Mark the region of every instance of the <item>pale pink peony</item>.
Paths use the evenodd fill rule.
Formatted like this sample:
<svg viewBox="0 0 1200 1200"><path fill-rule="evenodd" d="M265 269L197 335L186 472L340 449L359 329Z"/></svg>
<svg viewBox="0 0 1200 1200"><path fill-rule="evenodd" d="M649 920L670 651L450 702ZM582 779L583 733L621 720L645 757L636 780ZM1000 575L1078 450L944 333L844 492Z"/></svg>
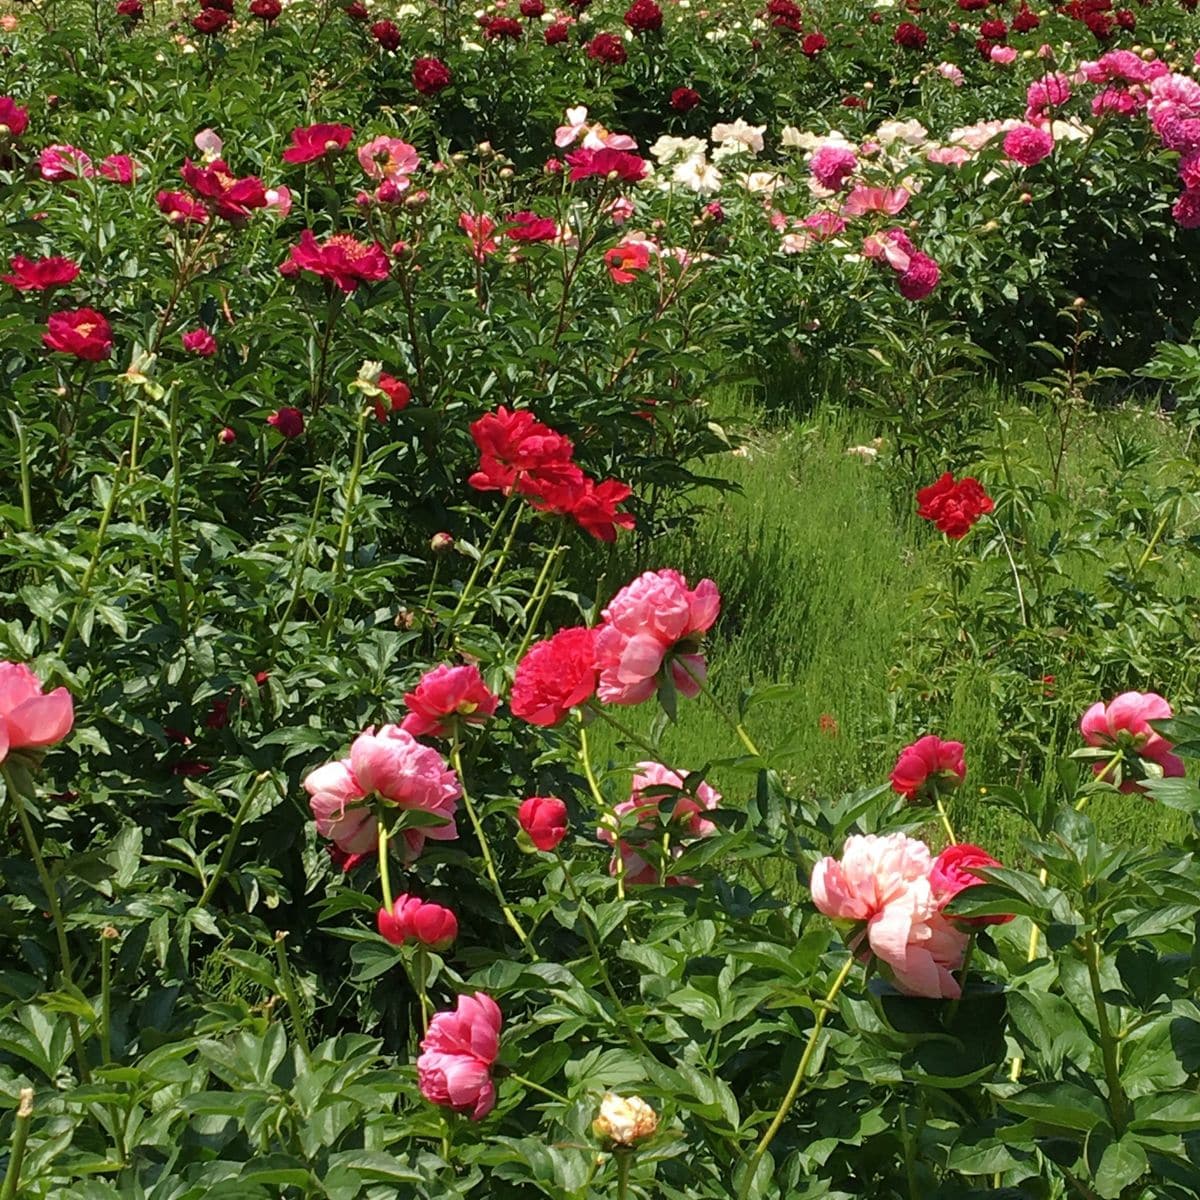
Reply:
<svg viewBox="0 0 1200 1200"><path fill-rule="evenodd" d="M1006 66L1011 64L1017 57L1017 51L1014 47L1004 46L993 46L989 52L989 57L992 62L998 65Z"/></svg>
<svg viewBox="0 0 1200 1200"><path fill-rule="evenodd" d="M687 698L696 697L707 667L700 649L700 637L714 624L720 609L720 598L715 582L706 579L690 590L685 578L671 568L655 572L646 572L619 591L602 614L603 622L595 631L596 664L600 672L598 695L602 702L626 705L640 703L655 694L658 674L668 666L676 689Z"/></svg>
<svg viewBox="0 0 1200 1200"><path fill-rule="evenodd" d="M310 797L310 806L319 835L330 839L343 853L352 855L365 853L376 846L377 830L375 816L366 802L366 794L354 776L348 758L325 764L309 773L302 782Z"/></svg>
<svg viewBox="0 0 1200 1200"><path fill-rule="evenodd" d="M955 64L948 62L941 62L936 68L939 75L951 82L953 86L960 87L964 84L965 78L960 68Z"/></svg>
<svg viewBox="0 0 1200 1200"><path fill-rule="evenodd" d="M871 835L848 837L840 861L828 857L815 864L810 886L816 908L829 917L864 924L849 940L855 952L870 951L889 968L897 988L908 994L932 998L957 998L962 991L952 972L961 968L968 938L940 914L938 900L930 883L931 861L927 845L899 833L883 837Z"/></svg>
<svg viewBox="0 0 1200 1200"><path fill-rule="evenodd" d="M1166 719L1173 715L1171 705L1159 694L1131 691L1119 695L1107 704L1099 702L1090 707L1081 719L1080 729L1086 743L1091 746L1115 750L1122 749L1157 764L1165 777L1181 777L1186 772L1182 760L1173 753L1173 746L1149 726L1151 720ZM1137 784L1127 780L1122 790L1134 790ZM1096 764L1094 768L1098 774L1106 769L1104 764Z"/></svg>
<svg viewBox="0 0 1200 1200"><path fill-rule="evenodd" d="M422 1053L416 1063L421 1094L432 1103L470 1115L473 1120L482 1120L495 1106L495 1088L489 1071L498 1056L502 1014L496 1002L485 993L477 992L472 996L459 996L455 1010L436 1013L421 1044Z"/></svg>
<svg viewBox="0 0 1200 1200"><path fill-rule="evenodd" d="M961 146L939 146L929 150L926 155L927 161L937 164L957 167L968 161L971 156L969 151Z"/></svg>
<svg viewBox="0 0 1200 1200"><path fill-rule="evenodd" d="M43 693L42 683L27 665L0 660L0 763L13 751L40 749L61 741L73 729L74 717L72 697L66 688L60 687L47 694Z"/></svg>
<svg viewBox="0 0 1200 1200"><path fill-rule="evenodd" d="M848 217L862 216L874 212L879 212L894 216L905 208L910 198L910 193L905 187L870 187L863 185L856 185L849 193L841 209L842 215Z"/></svg>
<svg viewBox="0 0 1200 1200"><path fill-rule="evenodd" d="M372 178L390 180L402 190L409 186L409 176L415 172L420 162L416 148L400 139L381 135L358 148L357 153L358 160L365 173Z"/></svg>
<svg viewBox="0 0 1200 1200"><path fill-rule="evenodd" d="M403 830L410 861L419 854L426 839L450 840L458 837L454 816L461 790L457 777L437 751L420 743L401 727L389 724L376 731L370 727L356 738L351 747L349 763L355 779L366 794L374 793L384 803L431 813L444 818L441 825Z"/></svg>

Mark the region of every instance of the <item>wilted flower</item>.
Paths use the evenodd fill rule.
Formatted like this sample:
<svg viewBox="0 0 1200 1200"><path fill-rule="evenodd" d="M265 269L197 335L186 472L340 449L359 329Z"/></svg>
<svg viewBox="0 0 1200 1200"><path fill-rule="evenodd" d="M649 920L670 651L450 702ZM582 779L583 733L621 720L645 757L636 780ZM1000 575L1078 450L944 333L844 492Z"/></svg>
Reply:
<svg viewBox="0 0 1200 1200"><path fill-rule="evenodd" d="M653 1136L658 1126L658 1116L647 1102L638 1096L622 1097L612 1093L605 1093L602 1099L598 1116L593 1123L593 1130L596 1136L619 1147L630 1147Z"/></svg>

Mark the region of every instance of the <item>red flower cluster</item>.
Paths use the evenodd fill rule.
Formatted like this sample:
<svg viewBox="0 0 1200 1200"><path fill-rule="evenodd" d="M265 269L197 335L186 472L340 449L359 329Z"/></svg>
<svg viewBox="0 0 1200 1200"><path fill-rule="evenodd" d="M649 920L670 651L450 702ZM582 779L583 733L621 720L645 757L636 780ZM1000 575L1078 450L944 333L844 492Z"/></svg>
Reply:
<svg viewBox="0 0 1200 1200"><path fill-rule="evenodd" d="M361 243L348 234L334 234L319 244L311 230L304 230L298 244L290 249L289 257L279 268L280 273L289 278L304 270L330 280L342 291L348 293L355 291L360 283L380 281L388 277L390 267L385 251L379 243Z"/></svg>
<svg viewBox="0 0 1200 1200"><path fill-rule="evenodd" d="M253 210L265 207L267 203L265 187L260 179L252 176L240 178L233 176L225 162L219 158L208 165L198 165L187 158L179 173L206 212L238 225L248 219ZM181 193L158 193L159 208L171 215L175 211L185 211L185 220L195 220L195 205L187 203L189 197ZM182 197L182 201L169 210L164 204L164 196L175 200Z"/></svg>
<svg viewBox="0 0 1200 1200"><path fill-rule="evenodd" d="M893 33L893 42L904 49L919 50L924 48L928 40L928 34L920 27L910 22L901 22Z"/></svg>
<svg viewBox="0 0 1200 1200"><path fill-rule="evenodd" d="M647 166L646 161L635 154L606 147L597 150L583 147L566 156L566 162L571 168L569 178L573 183L594 177L617 179L623 182L638 182L645 176Z"/></svg>
<svg viewBox="0 0 1200 1200"><path fill-rule="evenodd" d="M479 19L486 37L492 40L505 39L519 40L522 35L522 28L519 22L515 18L500 16L486 16Z"/></svg>
<svg viewBox="0 0 1200 1200"><path fill-rule="evenodd" d="M803 14L799 6L792 0L769 0L767 11L771 25L776 28L796 33L802 32L803 26Z"/></svg>
<svg viewBox="0 0 1200 1200"><path fill-rule="evenodd" d="M508 411L503 406L472 423L470 430L481 455L479 469L469 477L468 483L478 490L524 495L537 510L571 517L582 528L604 542L615 542L617 528L632 529L635 518L617 509L631 494L630 488L614 479L598 483L585 474L573 460L574 449L571 440L540 422L527 410Z"/></svg>
<svg viewBox="0 0 1200 1200"><path fill-rule="evenodd" d="M446 64L436 57L419 57L414 62L412 70L412 83L417 92L426 96L433 96L451 84L453 76Z"/></svg>
<svg viewBox="0 0 1200 1200"><path fill-rule="evenodd" d="M701 96L697 91L689 87L678 87L671 93L670 105L673 110L683 113L689 112L701 103Z"/></svg>
<svg viewBox="0 0 1200 1200"><path fill-rule="evenodd" d="M661 9L654 0L635 0L624 16L624 24L635 33L647 33L661 30L663 22L663 14Z"/></svg>
<svg viewBox="0 0 1200 1200"><path fill-rule="evenodd" d="M290 136L292 144L282 152L282 160L291 164L304 164L324 157L329 154L345 149L354 135L352 127L342 124L319 123L310 126L293 129Z"/></svg>
<svg viewBox="0 0 1200 1200"><path fill-rule="evenodd" d="M10 275L0 275L0 280L20 291L43 291L66 285L76 279L80 272L79 266L69 258L54 256L31 260L21 255L14 255L10 260Z"/></svg>
<svg viewBox="0 0 1200 1200"><path fill-rule="evenodd" d="M938 529L952 539L963 538L982 516L994 510L994 502L974 477L967 477L956 482L948 470L935 483L917 491L918 516L935 523Z"/></svg>
<svg viewBox="0 0 1200 1200"><path fill-rule="evenodd" d="M617 35L610 33L599 33L587 44L586 51L587 57L610 66L623 65L627 60L627 53L622 41Z"/></svg>

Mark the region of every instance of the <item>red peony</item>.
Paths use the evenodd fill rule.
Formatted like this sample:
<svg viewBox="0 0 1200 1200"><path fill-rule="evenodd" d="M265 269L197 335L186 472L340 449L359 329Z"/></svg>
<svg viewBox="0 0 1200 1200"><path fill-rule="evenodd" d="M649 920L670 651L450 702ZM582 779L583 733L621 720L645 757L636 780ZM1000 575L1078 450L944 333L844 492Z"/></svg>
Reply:
<svg viewBox="0 0 1200 1200"><path fill-rule="evenodd" d="M556 22L547 26L544 35L544 39L547 45L563 44L569 40L570 28L566 22Z"/></svg>
<svg viewBox="0 0 1200 1200"><path fill-rule="evenodd" d="M159 191L156 196L156 204L172 224L180 225L189 224L206 224L208 219L208 210L205 205L184 192L178 191Z"/></svg>
<svg viewBox="0 0 1200 1200"><path fill-rule="evenodd" d="M15 102L11 97L0 95L0 141L21 137L28 125L28 110Z"/></svg>
<svg viewBox="0 0 1200 1200"><path fill-rule="evenodd" d="M572 708L585 702L596 692L597 680L592 630L585 627L571 627L560 630L549 639L535 642L518 664L510 698L510 710L520 719L539 726L553 726L562 721Z"/></svg>
<svg viewBox="0 0 1200 1200"><path fill-rule="evenodd" d="M624 64L627 60L627 53L623 42L617 35L610 33L599 33L587 44L586 51L588 58L598 61L606 65L614 66Z"/></svg>
<svg viewBox="0 0 1200 1200"><path fill-rule="evenodd" d="M573 471L579 473L572 463L573 447L569 439L541 423L527 410L509 410L502 406L471 423L470 432L480 452L479 469L468 478L469 485L481 491L499 491L509 494L515 489L525 494L542 495L552 486L568 481Z"/></svg>
<svg viewBox="0 0 1200 1200"><path fill-rule="evenodd" d="M903 749L889 778L894 791L911 802L935 797L938 792L956 790L965 777L966 769L963 744L955 741L945 741L934 735L928 735Z"/></svg>
<svg viewBox="0 0 1200 1200"><path fill-rule="evenodd" d="M0 280L20 291L44 291L65 285L75 280L80 272L79 266L69 258L58 256L45 257L31 260L21 255L14 255L10 260L10 274L0 276Z"/></svg>
<svg viewBox="0 0 1200 1200"><path fill-rule="evenodd" d="M140 0L119 0L115 7L116 14L127 18L132 22L140 21L144 15L144 8Z"/></svg>
<svg viewBox="0 0 1200 1200"><path fill-rule="evenodd" d="M186 158L180 173L184 181L215 215L236 224L243 222L251 215L251 211L267 206L266 190L261 180L253 176L240 178L233 176L225 162L220 158L207 165L196 164Z"/></svg>
<svg viewBox="0 0 1200 1200"><path fill-rule="evenodd" d="M1014 32L1020 33L1031 32L1040 26L1040 17L1023 4L1016 14L1012 18L1011 27Z"/></svg>
<svg viewBox="0 0 1200 1200"><path fill-rule="evenodd" d="M483 725L495 712L500 700L486 685L478 668L473 664L454 666L443 664L426 673L413 691L406 693L402 699L409 712L400 727L414 737L448 737L456 733L461 724Z"/></svg>
<svg viewBox="0 0 1200 1200"><path fill-rule="evenodd" d="M906 49L919 50L924 48L928 39L927 33L920 27L910 22L903 22L894 30L893 39L895 44Z"/></svg>
<svg viewBox="0 0 1200 1200"><path fill-rule="evenodd" d="M431 96L437 94L452 83L452 75L446 64L436 57L420 57L415 60L412 70L412 82L416 91L422 95Z"/></svg>
<svg viewBox="0 0 1200 1200"><path fill-rule="evenodd" d="M928 878L939 908L943 908L961 892L987 882L974 872L973 868L1001 867L1000 863L979 847L968 843L960 843L946 847L934 862ZM949 917L958 925L975 928L1006 923L1015 919L1011 913L976 917Z"/></svg>
<svg viewBox="0 0 1200 1200"><path fill-rule="evenodd" d="M377 282L387 278L390 267L385 251L379 243L361 243L348 234L334 234L319 244L311 230L304 230L298 244L290 249L289 257L279 268L281 274L291 277L304 270L331 281L342 291L348 293L355 291L362 282Z"/></svg>
<svg viewBox="0 0 1200 1200"><path fill-rule="evenodd" d="M376 22L370 26L370 35L386 50L390 52L397 50L401 43L401 34L399 29L392 21L385 19Z"/></svg>
<svg viewBox="0 0 1200 1200"><path fill-rule="evenodd" d="M661 30L663 22L663 14L661 9L654 0L635 0L624 15L624 22L629 29L636 33L647 33Z"/></svg>
<svg viewBox="0 0 1200 1200"><path fill-rule="evenodd" d="M558 225L552 218L542 217L532 211L522 211L514 214L504 234L512 241L529 243L554 241L558 235Z"/></svg>
<svg viewBox="0 0 1200 1200"><path fill-rule="evenodd" d="M251 0L249 10L252 15L265 23L270 24L279 18L282 12L282 6L279 0Z"/></svg>
<svg viewBox="0 0 1200 1200"><path fill-rule="evenodd" d="M566 160L571 169L569 177L573 183L594 177L607 178L611 177L624 182L639 182L646 173L646 161L635 154L606 147L598 150L583 147L566 156Z"/></svg>
<svg viewBox="0 0 1200 1200"><path fill-rule="evenodd" d="M701 103L701 96L697 91L689 87L678 87L672 93L670 99L670 105L673 110L683 113L689 112Z"/></svg>
<svg viewBox="0 0 1200 1200"><path fill-rule="evenodd" d="M48 319L48 330L42 337L43 344L50 350L71 355L82 360L94 362L103 361L110 356L113 344L111 329L108 321L102 314L91 308L51 313Z"/></svg>
<svg viewBox="0 0 1200 1200"><path fill-rule="evenodd" d="M956 483L948 470L933 484L917 492L918 516L935 523L939 530L955 540L964 537L982 516L994 510L994 502L974 477L967 477Z"/></svg>
<svg viewBox="0 0 1200 1200"><path fill-rule="evenodd" d="M542 0L521 0L519 8L522 15L528 19L539 19L546 13L546 7Z"/></svg>
<svg viewBox="0 0 1200 1200"><path fill-rule="evenodd" d="M493 16L480 19L486 37L492 40L505 39L519 40L522 35L522 28L519 22L514 18L502 16Z"/></svg>
<svg viewBox="0 0 1200 1200"><path fill-rule="evenodd" d="M808 57L815 57L828 47L828 41L824 34L817 31L804 37L801 46L802 52Z"/></svg>
<svg viewBox="0 0 1200 1200"><path fill-rule="evenodd" d="M566 806L562 800L556 797L541 797L533 796L523 801L518 810L518 821L524 834L539 851L552 851L559 845L568 831L568 815Z"/></svg>
<svg viewBox="0 0 1200 1200"><path fill-rule="evenodd" d="M369 12L365 5L359 0L351 0L351 3L345 6L343 10L346 16L355 21L364 22L369 19Z"/></svg>
<svg viewBox="0 0 1200 1200"><path fill-rule="evenodd" d="M293 129L290 136L291 145L282 152L283 161L292 164L304 164L324 157L328 154L345 149L354 135L352 127L342 124L320 123Z"/></svg>
<svg viewBox="0 0 1200 1200"><path fill-rule="evenodd" d="M374 405L376 416L381 422L386 420L390 413L403 411L408 405L411 399L411 390L407 384L386 373L381 373L376 384L385 395L387 401L376 399Z"/></svg>
<svg viewBox="0 0 1200 1200"><path fill-rule="evenodd" d="M278 431L284 438L291 439L298 437L304 432L304 418L302 412L294 407L284 407L269 415L266 419L267 423Z"/></svg>
<svg viewBox="0 0 1200 1200"><path fill-rule="evenodd" d="M629 530L635 528L636 522L632 514L618 511L618 506L633 494L628 486L616 480L608 480L598 484L586 478L582 494L578 496L568 513L582 529L603 542L612 543L616 540L618 528Z"/></svg>
<svg viewBox="0 0 1200 1200"><path fill-rule="evenodd" d="M199 15L193 18L191 23L196 32L206 35L214 35L218 33L228 25L232 19L230 13L218 8L204 8Z"/></svg>
<svg viewBox="0 0 1200 1200"><path fill-rule="evenodd" d="M211 333L204 329L200 328L181 335L181 342L185 350L200 357L211 357L216 354L218 348L216 340Z"/></svg>

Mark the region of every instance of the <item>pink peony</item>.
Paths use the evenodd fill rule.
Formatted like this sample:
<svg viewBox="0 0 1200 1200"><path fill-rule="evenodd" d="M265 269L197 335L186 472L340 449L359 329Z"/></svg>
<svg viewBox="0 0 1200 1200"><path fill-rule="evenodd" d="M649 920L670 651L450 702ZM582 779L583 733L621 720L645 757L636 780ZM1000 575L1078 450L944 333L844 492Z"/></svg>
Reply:
<svg viewBox="0 0 1200 1200"><path fill-rule="evenodd" d="M210 357L216 354L218 348L216 340L211 333L206 330L200 328L181 334L181 342L184 349L191 353L201 357Z"/></svg>
<svg viewBox="0 0 1200 1200"><path fill-rule="evenodd" d="M1032 167L1049 155L1054 147L1053 139L1048 132L1032 125L1022 124L1011 130L1005 135L1003 143L1004 153L1008 159L1026 167Z"/></svg>
<svg viewBox="0 0 1200 1200"><path fill-rule="evenodd" d="M54 144L41 151L38 158L40 172L43 179L56 182L72 180L92 175L92 169L90 156L76 147L66 144Z"/></svg>
<svg viewBox="0 0 1200 1200"><path fill-rule="evenodd" d="M1173 753L1173 746L1150 727L1149 721L1170 718L1173 714L1170 704L1158 694L1131 691L1119 695L1107 704L1098 701L1081 717L1080 728L1085 742L1090 746L1125 751L1157 765L1164 777L1182 777L1185 772L1183 761ZM1127 780L1122 786L1123 791L1137 790L1136 782ZM1096 763L1094 769L1098 774L1106 770L1106 764Z"/></svg>
<svg viewBox="0 0 1200 1200"><path fill-rule="evenodd" d="M899 833L883 837L871 835L848 837L840 861L827 856L815 865L810 883L816 908L831 918L854 922L858 927L849 941L857 953L871 952L889 968L896 986L907 994L931 998L958 998L962 991L952 972L962 966L968 937L942 916L929 877L932 866L927 845Z"/></svg>
<svg viewBox="0 0 1200 1200"><path fill-rule="evenodd" d="M879 212L894 216L905 208L910 198L910 193L905 187L887 188L856 185L850 192L842 206L841 212L844 217L855 217L874 212Z"/></svg>
<svg viewBox="0 0 1200 1200"><path fill-rule="evenodd" d="M902 750L890 777L893 790L911 802L927 798L939 791L956 790L965 778L966 770L963 744L956 741L944 741L935 735L927 735Z"/></svg>
<svg viewBox="0 0 1200 1200"><path fill-rule="evenodd" d="M565 837L569 827L566 804L557 797L534 797L525 799L518 809L517 818L523 832L538 850L547 851L555 849Z"/></svg>
<svg viewBox="0 0 1200 1200"><path fill-rule="evenodd" d="M498 1056L502 1015L494 1000L484 993L478 992L471 996L459 996L455 1011L436 1013L421 1044L422 1053L417 1060L419 1086L423 1096L432 1103L468 1114L475 1120L481 1120L495 1106L495 1088L490 1075L490 1068Z"/></svg>
<svg viewBox="0 0 1200 1200"><path fill-rule="evenodd" d="M388 942L398 946L411 940L439 951L447 949L458 936L458 922L453 910L406 894L402 894L396 898L390 911L384 907L378 910L376 920L378 931Z"/></svg>
<svg viewBox="0 0 1200 1200"><path fill-rule="evenodd" d="M402 189L409 187L409 176L415 172L421 161L415 147L399 139L386 136L379 136L358 148L357 155L360 165L369 177L382 180L389 179Z"/></svg>
<svg viewBox="0 0 1200 1200"><path fill-rule="evenodd" d="M100 164L98 171L101 177L123 186L128 186L133 183L137 172L137 167L132 158L124 154L114 154L106 157Z"/></svg>
<svg viewBox="0 0 1200 1200"><path fill-rule="evenodd" d="M0 763L15 751L40 749L61 741L73 729L74 719L73 703L70 693L62 686L45 695L40 680L27 665L0 660Z"/></svg>
<svg viewBox="0 0 1200 1200"><path fill-rule="evenodd" d="M1060 108L1068 102L1072 93L1069 78L1061 72L1053 72L1046 75L1030 84L1027 90L1027 102L1026 119L1030 121L1043 119L1047 114L1047 109Z"/></svg>
<svg viewBox="0 0 1200 1200"><path fill-rule="evenodd" d="M619 591L603 612L603 623L595 632L596 663L600 673L598 695L603 702L618 704L638 704L655 694L661 672L669 666L674 685L683 696L696 697L706 673L706 663L700 651L700 636L711 628L720 611L720 597L714 581L703 579L693 591L684 577L672 569L645 573Z"/></svg>
<svg viewBox="0 0 1200 1200"><path fill-rule="evenodd" d="M586 702L595 694L597 685L594 631L581 626L561 629L550 638L533 643L517 667L510 698L513 716L539 726L552 726L561 722L573 708Z"/></svg>
<svg viewBox="0 0 1200 1200"><path fill-rule="evenodd" d="M1000 863L979 847L968 843L960 843L946 848L933 863L929 879L939 906L943 908L963 890L987 882L973 871L978 867L1000 867ZM970 928L1007 923L1014 919L1012 914L999 914L990 916L972 917L951 917L956 924Z"/></svg>
<svg viewBox="0 0 1200 1200"><path fill-rule="evenodd" d="M926 298L935 290L940 280L940 269L935 261L928 255L920 251L915 251L910 257L909 266L901 274L897 282L898 289L905 298L911 301L916 301Z"/></svg>
<svg viewBox="0 0 1200 1200"><path fill-rule="evenodd" d="M834 191L841 190L848 178L857 168L858 162L855 153L847 147L825 144L815 151L809 161L809 168L814 178L821 187Z"/></svg>
<svg viewBox="0 0 1200 1200"><path fill-rule="evenodd" d="M475 665L452 666L443 664L426 673L415 689L404 696L404 702L409 711L400 728L415 737L434 736L449 736L460 723L480 725L495 713L500 699L488 689Z"/></svg>
<svg viewBox="0 0 1200 1200"><path fill-rule="evenodd" d="M366 793L355 778L348 758L319 766L304 778L303 785L310 798L310 806L319 834L330 839L341 852L348 855L364 854L377 845L377 829L374 815L366 803Z"/></svg>

